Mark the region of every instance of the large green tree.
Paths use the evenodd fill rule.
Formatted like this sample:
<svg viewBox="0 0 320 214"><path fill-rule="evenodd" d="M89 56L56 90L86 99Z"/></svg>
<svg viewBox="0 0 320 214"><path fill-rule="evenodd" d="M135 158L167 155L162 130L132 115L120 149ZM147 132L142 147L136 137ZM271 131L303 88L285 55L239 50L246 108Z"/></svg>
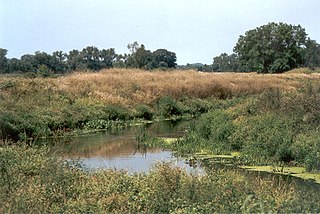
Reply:
<svg viewBox="0 0 320 214"><path fill-rule="evenodd" d="M54 52L53 52L51 57L50 60L50 65L52 69L53 70L60 73L63 73L67 71L67 61L66 63L67 58L67 54L61 51L56 51Z"/></svg>
<svg viewBox="0 0 320 214"><path fill-rule="evenodd" d="M85 63L88 69L97 70L101 69L100 56L100 52L98 48L93 46L88 46L82 50L82 54L83 60Z"/></svg>
<svg viewBox="0 0 320 214"><path fill-rule="evenodd" d="M244 36L241 35L233 51L238 54L240 61L247 71L256 71L266 73L272 73L281 72L292 69L304 64L303 50L305 49L307 35L304 28L299 25L295 26L290 24L282 23L276 23L272 22L262 26L246 32Z"/></svg>
<svg viewBox="0 0 320 214"><path fill-rule="evenodd" d="M155 67L168 68L175 68L177 64L176 63L177 57L176 59L176 54L165 49L158 49L152 53L153 57L154 65Z"/></svg>

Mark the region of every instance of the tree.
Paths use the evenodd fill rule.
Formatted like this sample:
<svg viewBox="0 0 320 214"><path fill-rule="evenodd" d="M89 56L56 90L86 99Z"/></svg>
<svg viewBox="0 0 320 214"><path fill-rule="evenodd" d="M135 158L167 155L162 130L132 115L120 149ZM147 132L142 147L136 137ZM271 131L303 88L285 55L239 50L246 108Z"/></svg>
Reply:
<svg viewBox="0 0 320 214"><path fill-rule="evenodd" d="M131 53L127 55L126 62L127 67L131 67L136 68L147 69L151 67L149 66L152 60L152 53L148 50L146 50L144 45L142 44L140 45L136 42L132 43L134 44L128 44L128 46L127 46Z"/></svg>
<svg viewBox="0 0 320 214"><path fill-rule="evenodd" d="M115 60L117 57L116 52L115 54L115 49L113 48L112 48L105 50L106 49L102 49L100 52L100 58L101 62L100 60L101 66L103 68L108 68L113 67L113 64Z"/></svg>
<svg viewBox="0 0 320 214"><path fill-rule="evenodd" d="M173 52L168 51L165 49L158 49L152 53L153 59L153 67L157 68L161 67L170 68L175 68L177 64L176 63L176 54Z"/></svg>
<svg viewBox="0 0 320 214"><path fill-rule="evenodd" d="M304 53L305 65L305 66L310 68L313 69L316 67L320 67L320 46L315 40L311 40L309 37L306 43L306 48Z"/></svg>
<svg viewBox="0 0 320 214"><path fill-rule="evenodd" d="M21 71L21 61L19 59L15 58L12 58L8 60L8 72L11 73L17 72Z"/></svg>
<svg viewBox="0 0 320 214"><path fill-rule="evenodd" d="M143 69L147 69L150 68L150 64L152 60L152 55L151 51L145 49L145 46L142 44L136 51L134 56L135 62L135 67Z"/></svg>
<svg viewBox="0 0 320 214"><path fill-rule="evenodd" d="M144 69L165 68L175 68L177 64L176 63L176 54L165 49L159 49L153 52L149 51L151 50L146 50L145 46L143 44L139 45L136 41L132 44L128 44L128 48L132 54L126 55L126 63L127 67L141 68Z"/></svg>
<svg viewBox="0 0 320 214"><path fill-rule="evenodd" d="M6 49L0 48L0 73L5 73L7 72L8 60L6 57L6 55L8 51Z"/></svg>
<svg viewBox="0 0 320 214"><path fill-rule="evenodd" d="M228 71L240 71L241 69L241 68L238 56L235 54L227 55L229 54L223 53L221 55L213 58L213 62L212 69L215 71L223 72Z"/></svg>
<svg viewBox="0 0 320 214"><path fill-rule="evenodd" d="M22 56L21 55L20 62L20 70L24 72L35 72L37 68L36 62L35 60L35 56L30 54L26 54Z"/></svg>
<svg viewBox="0 0 320 214"><path fill-rule="evenodd" d="M68 52L70 53L67 55L67 66L69 70L82 70L87 69L87 66L83 59L83 57L82 53L77 50L73 50Z"/></svg>
<svg viewBox="0 0 320 214"><path fill-rule="evenodd" d="M67 58L67 54L62 52L63 51L55 51L54 53L53 51L50 61L50 67L56 72L63 73L67 71L67 61L66 63Z"/></svg>
<svg viewBox="0 0 320 214"><path fill-rule="evenodd" d="M304 63L303 54L303 50L305 47L307 35L304 28L299 25L295 26L283 23L276 23L272 22L252 30L247 31L244 36L241 35L233 51L238 54L240 61L247 71L257 71L267 73L281 72L295 68Z"/></svg>
<svg viewBox="0 0 320 214"><path fill-rule="evenodd" d="M102 67L100 61L100 52L98 48L93 46L88 46L82 50L82 53L83 59L88 69L97 70L101 69Z"/></svg>

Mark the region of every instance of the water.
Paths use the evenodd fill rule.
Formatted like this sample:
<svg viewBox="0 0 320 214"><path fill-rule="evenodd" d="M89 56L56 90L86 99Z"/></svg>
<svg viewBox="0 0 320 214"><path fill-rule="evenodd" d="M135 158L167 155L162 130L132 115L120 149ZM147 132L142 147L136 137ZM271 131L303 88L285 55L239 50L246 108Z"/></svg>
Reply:
<svg viewBox="0 0 320 214"><path fill-rule="evenodd" d="M162 148L153 148L142 151L137 149L137 144L136 137L144 130L150 135L160 137L166 137L175 138L183 136L188 126L189 122L187 121L164 121L150 124L143 127L139 126L135 127L115 133L105 132L89 136L72 138L66 139L59 143L57 149L63 153L64 158L81 161L85 168L90 170L105 169L109 169L126 170L131 173L140 172L148 172L157 162L169 162L193 174L204 173L202 168L196 167L190 167L184 160L177 157L174 157L171 151L160 149Z"/></svg>

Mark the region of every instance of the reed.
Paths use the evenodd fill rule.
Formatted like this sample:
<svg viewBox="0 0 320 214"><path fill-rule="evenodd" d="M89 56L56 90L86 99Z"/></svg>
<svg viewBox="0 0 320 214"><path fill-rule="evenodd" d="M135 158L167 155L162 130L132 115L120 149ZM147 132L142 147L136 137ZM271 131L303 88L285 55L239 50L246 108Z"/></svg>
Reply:
<svg viewBox="0 0 320 214"><path fill-rule="evenodd" d="M108 69L97 73L79 72L56 78L38 78L32 79L5 77L0 78L0 88L10 89L10 84L15 86L13 90L1 90L0 94L4 97L7 96L32 97L35 93L60 94L66 94L71 97L78 99L86 97L106 103L114 103L127 106L139 104L144 104L151 105L164 96L170 96L175 99L188 98L204 98L213 97L225 98L237 96L257 94L268 88L279 88L289 90L297 88L300 84L301 80L306 78L319 79L318 75L314 74L306 75L308 74L298 73L271 75L264 75L253 73L201 73L194 71L182 71L178 70L174 71L146 71L134 69ZM41 98L36 100L41 103Z"/></svg>

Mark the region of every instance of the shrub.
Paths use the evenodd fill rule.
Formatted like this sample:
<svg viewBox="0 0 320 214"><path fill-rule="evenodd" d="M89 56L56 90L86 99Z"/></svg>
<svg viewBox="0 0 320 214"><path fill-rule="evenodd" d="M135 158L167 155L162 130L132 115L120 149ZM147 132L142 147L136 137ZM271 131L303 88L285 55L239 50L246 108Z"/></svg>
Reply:
<svg viewBox="0 0 320 214"><path fill-rule="evenodd" d="M291 149L296 161L300 163L303 163L308 171L320 171L320 137L318 132L317 131L313 131L305 134L300 134L295 140L291 147Z"/></svg>
<svg viewBox="0 0 320 214"><path fill-rule="evenodd" d="M138 118L142 118L146 120L152 120L154 115L154 114L151 109L151 108L145 105L141 105L143 104L136 106L136 115L134 115Z"/></svg>
<svg viewBox="0 0 320 214"><path fill-rule="evenodd" d="M233 151L239 149L237 145L233 144L230 137L234 131L235 127L233 122L233 118L231 114L225 111L217 109L204 115L192 125L191 130L187 132L183 139L176 142L174 149L181 153L185 153L192 154L198 152L204 151L208 151L212 153L224 153Z"/></svg>
<svg viewBox="0 0 320 214"><path fill-rule="evenodd" d="M282 94L280 89L278 88L268 88L270 89L266 89L260 96L258 100L258 104L260 109L266 111L276 110L280 108L281 106L281 102Z"/></svg>
<svg viewBox="0 0 320 214"><path fill-rule="evenodd" d="M178 103L169 96L165 96L161 98L160 98L158 102L158 108L160 115L166 118L174 116L178 116L182 115L183 111L183 105Z"/></svg>
<svg viewBox="0 0 320 214"><path fill-rule="evenodd" d="M128 109L123 106L119 105L111 104L105 107L104 111L107 118L104 119L115 120L127 120L132 118L131 114L130 114Z"/></svg>
<svg viewBox="0 0 320 214"><path fill-rule="evenodd" d="M235 144L243 145L242 152L244 156L252 157L257 160L262 160L285 161L287 162L293 159L290 149L295 133L295 123L289 118L285 116L280 115L271 113L246 118L242 122L238 124L237 129L233 134L232 139Z"/></svg>
<svg viewBox="0 0 320 214"><path fill-rule="evenodd" d="M0 116L0 139L5 139L7 138L16 141L19 139L19 134L20 130L16 123L15 119L13 115L9 113L2 113Z"/></svg>

